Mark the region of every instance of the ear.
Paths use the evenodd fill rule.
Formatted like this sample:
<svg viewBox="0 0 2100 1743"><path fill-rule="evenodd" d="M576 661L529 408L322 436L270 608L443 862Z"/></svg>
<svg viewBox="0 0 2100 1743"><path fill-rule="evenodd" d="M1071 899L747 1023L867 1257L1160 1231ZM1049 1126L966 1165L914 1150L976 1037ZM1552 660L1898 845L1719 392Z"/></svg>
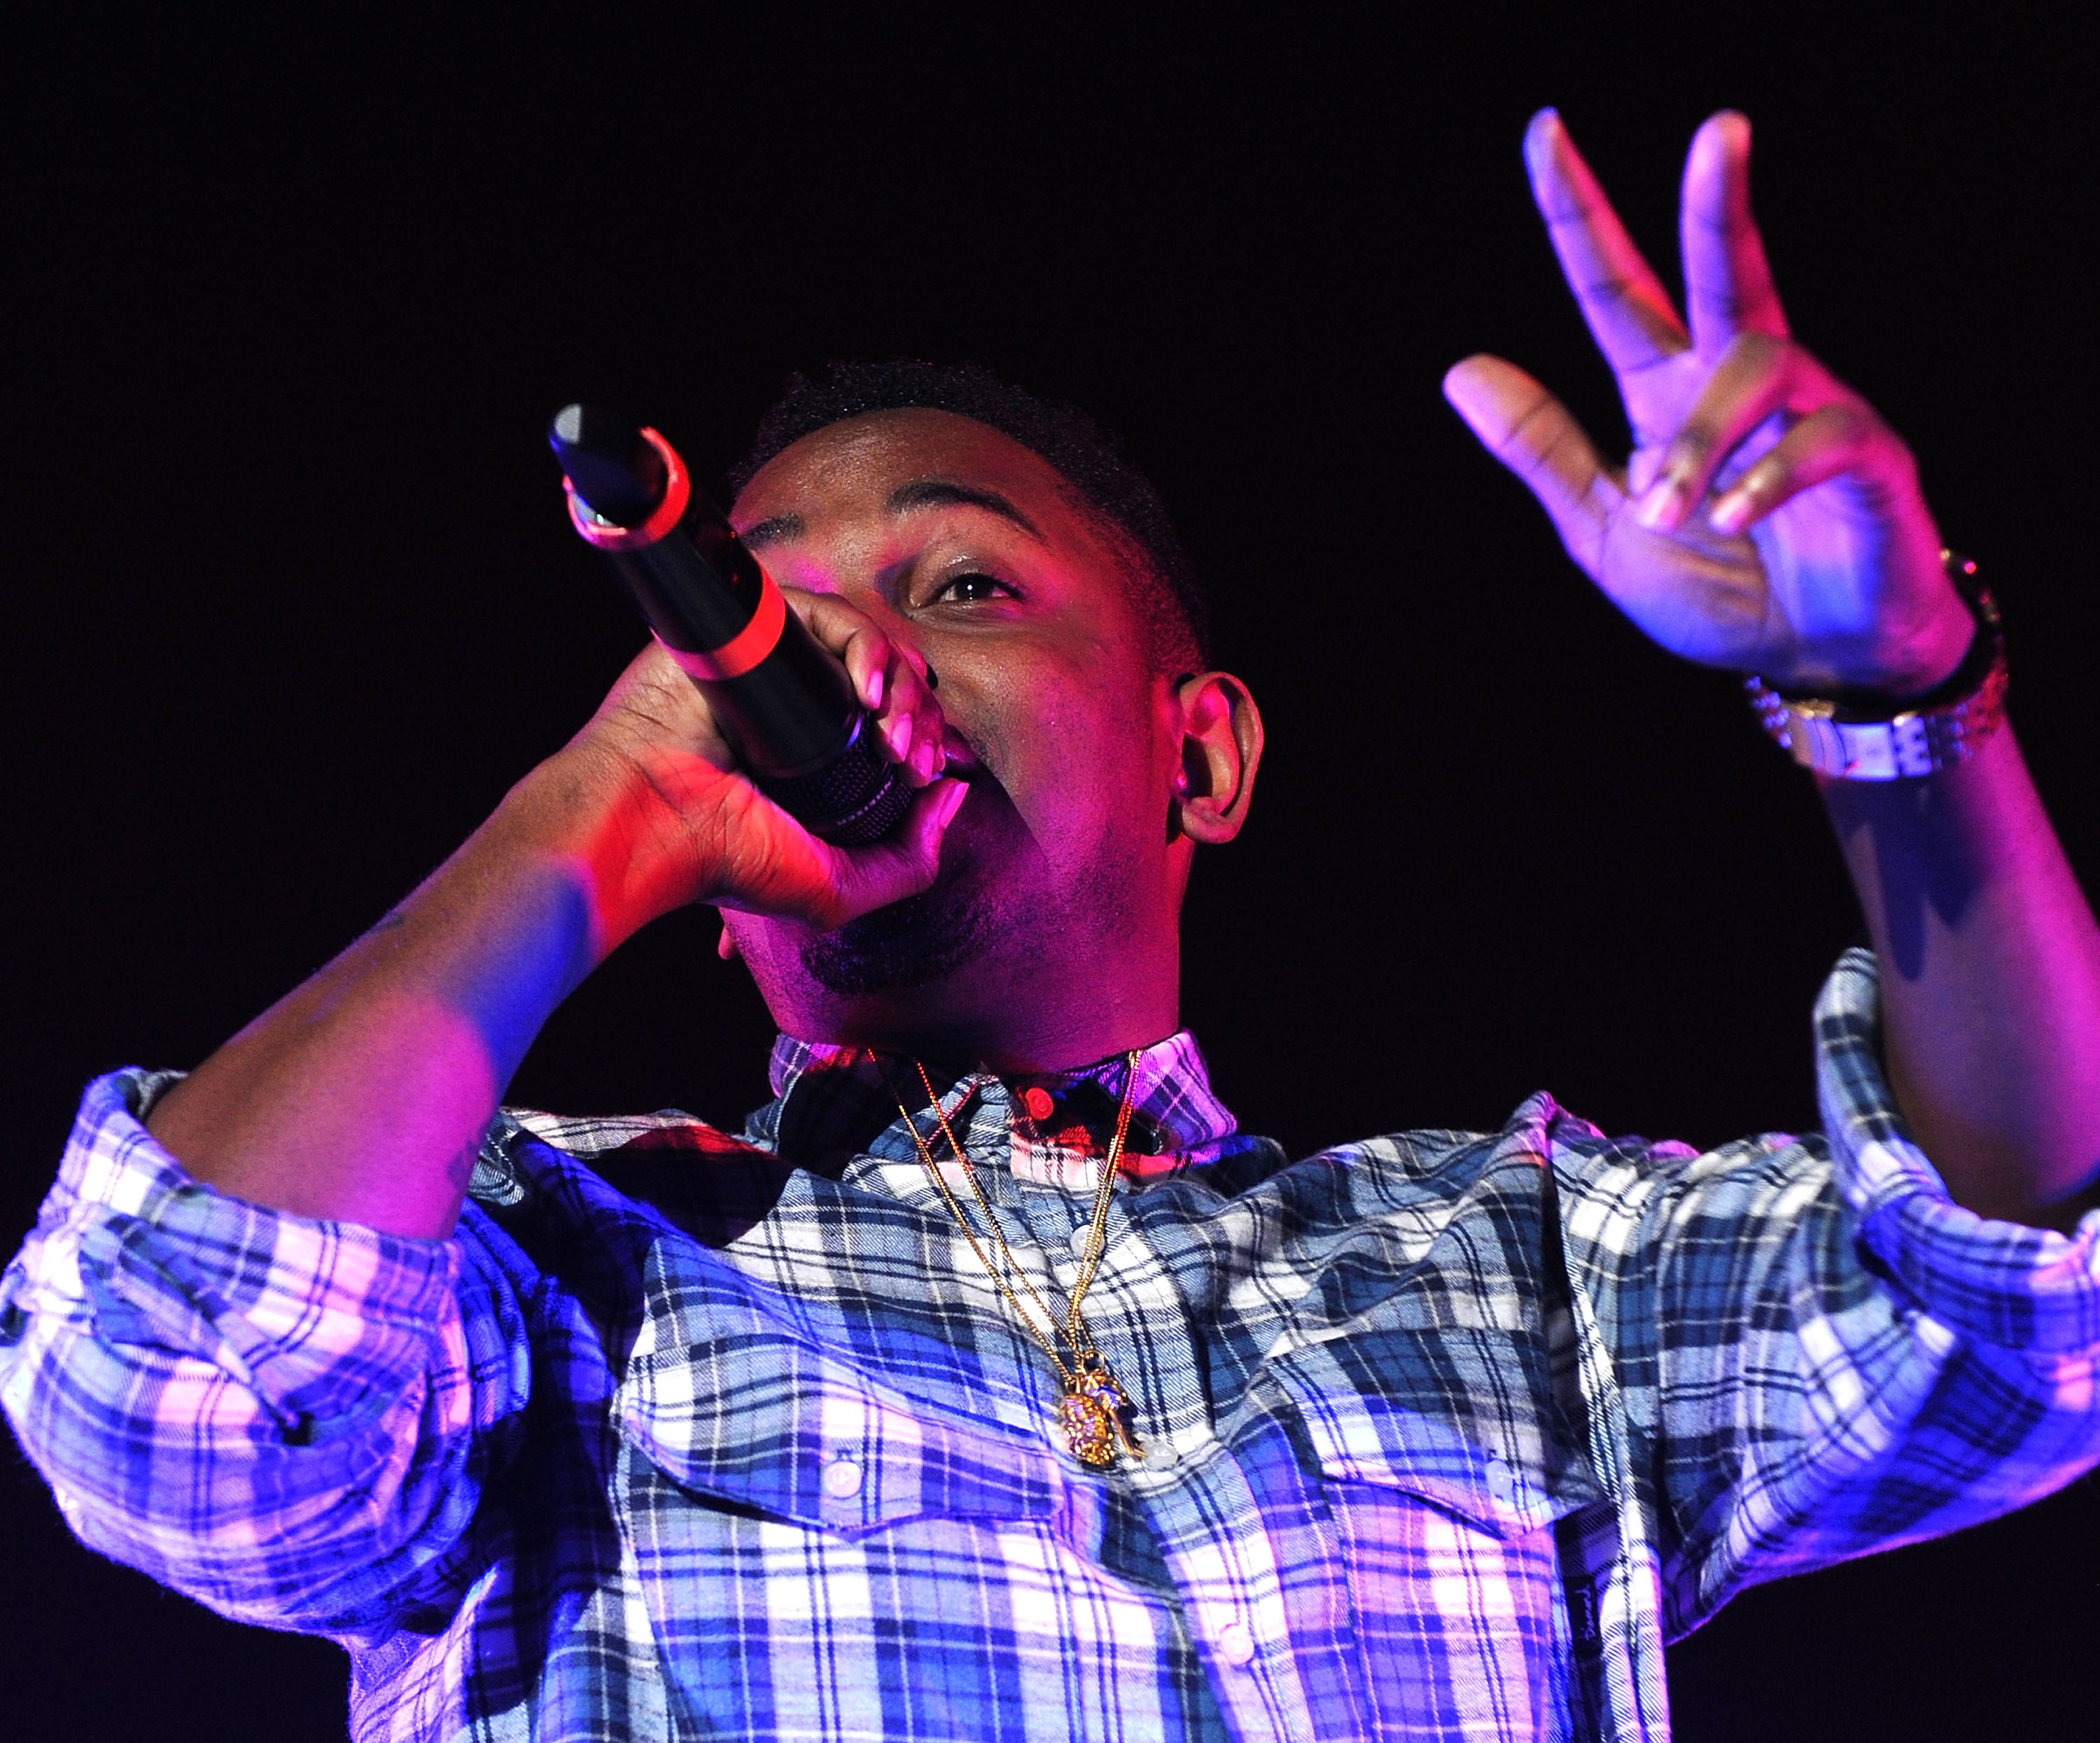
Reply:
<svg viewBox="0 0 2100 1743"><path fill-rule="evenodd" d="M1243 826L1264 740L1260 713L1245 685L1227 673L1209 672L1180 680L1176 692L1182 730L1180 769L1176 778L1172 816L1180 832L1200 844L1219 844L1232 840Z"/></svg>

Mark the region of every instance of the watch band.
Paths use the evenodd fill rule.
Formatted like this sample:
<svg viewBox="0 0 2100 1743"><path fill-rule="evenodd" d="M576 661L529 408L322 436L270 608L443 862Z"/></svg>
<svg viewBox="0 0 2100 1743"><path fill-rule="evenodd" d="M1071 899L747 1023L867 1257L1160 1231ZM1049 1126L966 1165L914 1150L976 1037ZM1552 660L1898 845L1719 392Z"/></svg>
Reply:
<svg viewBox="0 0 2100 1743"><path fill-rule="evenodd" d="M1978 624L1969 651L1954 673L1933 691L1904 702L1867 692L1817 698L1786 696L1752 675L1745 686L1763 729L1802 766L1830 779L1878 781L1926 776L1970 759L1975 746L2003 723L2008 675L2001 618L1994 598L1976 580L1975 563L1943 550L1942 563Z"/></svg>

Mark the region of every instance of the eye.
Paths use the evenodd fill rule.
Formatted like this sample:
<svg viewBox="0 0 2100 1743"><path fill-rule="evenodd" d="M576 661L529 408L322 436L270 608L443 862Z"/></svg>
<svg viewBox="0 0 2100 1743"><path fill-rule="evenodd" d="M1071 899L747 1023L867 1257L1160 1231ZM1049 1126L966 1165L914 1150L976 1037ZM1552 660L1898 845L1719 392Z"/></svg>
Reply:
<svg viewBox="0 0 2100 1743"><path fill-rule="evenodd" d="M1006 584L985 573L973 571L952 577L942 584L933 597L935 600L969 603L983 602L1002 598L1011 598L1017 597L1013 589Z"/></svg>

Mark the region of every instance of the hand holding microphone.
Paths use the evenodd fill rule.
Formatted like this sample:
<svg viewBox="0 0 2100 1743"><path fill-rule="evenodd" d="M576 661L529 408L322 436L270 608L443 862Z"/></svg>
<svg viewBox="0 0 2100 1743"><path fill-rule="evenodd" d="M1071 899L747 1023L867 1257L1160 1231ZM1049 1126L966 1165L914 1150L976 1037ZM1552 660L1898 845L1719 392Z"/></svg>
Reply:
<svg viewBox="0 0 2100 1743"><path fill-rule="evenodd" d="M823 651L705 493L695 488L677 453L656 433L601 408L571 404L555 416L549 438L562 466L572 520L580 535L605 554L659 641L706 696L717 722L758 787L814 834L837 845L862 845L884 838L903 817L912 794L902 770L889 758L870 712L860 706L845 667Z"/></svg>
<svg viewBox="0 0 2100 1743"><path fill-rule="evenodd" d="M590 770L633 766L642 779L615 778L625 797L589 835L598 888L627 891L609 934L621 937L653 915L693 899L829 926L927 888L938 869L940 842L967 792L960 782L941 781L940 713L910 659L848 602L824 594L785 597L660 436L615 414L580 405L565 408L550 429L576 532L603 554L654 633L655 646L633 664L574 748Z"/></svg>

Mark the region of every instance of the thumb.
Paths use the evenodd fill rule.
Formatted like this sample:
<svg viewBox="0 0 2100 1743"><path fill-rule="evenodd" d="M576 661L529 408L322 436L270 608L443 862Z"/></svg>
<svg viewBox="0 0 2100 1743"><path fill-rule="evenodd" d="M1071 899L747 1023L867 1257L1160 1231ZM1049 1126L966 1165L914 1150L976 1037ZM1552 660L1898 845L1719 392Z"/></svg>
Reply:
<svg viewBox="0 0 2100 1743"><path fill-rule="evenodd" d="M837 924L929 889L938 874L942 845L949 827L969 792L968 783L953 776L933 781L918 793L893 836L880 843L845 851L836 885L840 911Z"/></svg>
<svg viewBox="0 0 2100 1743"><path fill-rule="evenodd" d="M1594 577L1606 524L1621 494L1588 438L1566 407L1536 379L1502 359L1480 353L1453 366L1443 378L1444 395L1485 448L1527 484L1549 514L1570 554Z"/></svg>

